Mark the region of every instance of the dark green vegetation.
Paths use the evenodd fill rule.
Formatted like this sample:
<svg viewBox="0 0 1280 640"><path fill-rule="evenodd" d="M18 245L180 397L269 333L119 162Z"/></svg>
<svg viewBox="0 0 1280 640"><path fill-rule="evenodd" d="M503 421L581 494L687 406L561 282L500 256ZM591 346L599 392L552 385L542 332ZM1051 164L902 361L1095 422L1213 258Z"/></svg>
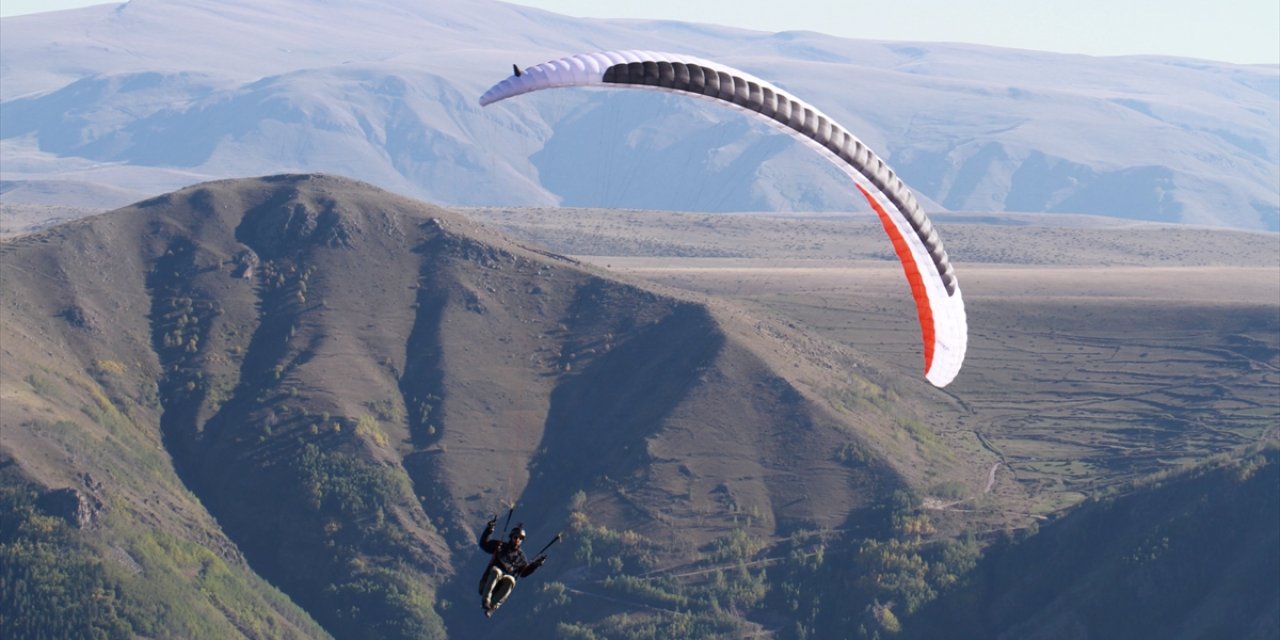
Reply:
<svg viewBox="0 0 1280 640"><path fill-rule="evenodd" d="M981 355L1000 347L1029 356L1014 371L999 371L980 355L955 390L935 391L891 354L916 351L904 328L860 335L854 323L894 326L890 301L851 307L817 302L822 292L709 282L763 313L635 280L510 241L452 212L405 200L356 182L317 176L284 176L206 184L0 244L3 265L0 474L0 629L6 637L145 637L538 638L887 637L957 625L981 635L1034 630L1070 637L1111 630L1109 613L1070 619L1053 613L1107 601L1156 613L1196 600L1198 628L1275 635L1277 586L1249 582L1259 597L1218 606L1274 529L1260 529L1248 539L1196 525L1203 519L1276 521L1274 452L1276 320L1267 302L1225 319L1209 305L1179 326L1213 326L1199 335L1151 322L1140 346L1117 344L1096 304L1028 323L1029 306L1018 307L1025 334L1003 327L975 332ZM564 529L567 539L491 621L480 615L475 585L484 563L473 541L484 521L515 499L535 549ZM1217 544L1203 592L1159 590L1182 567L1201 567L1183 550ZM1098 596L1132 563L1155 568L1125 583L1171 596L1136 602ZM1093 346L1046 359L1046 326ZM1125 363L1162 362L1136 394ZM1022 581L1050 572L1034 590L1059 598L1010 600ZM1001 388L1020 390L1037 419L999 399ZM1029 395L1063 377L1071 395ZM1012 604L965 617L963 602ZM1169 468L1159 487L1133 480ZM1104 350L1107 367L1081 365ZM1209 468L1190 465L1218 453Z"/></svg>
<svg viewBox="0 0 1280 640"><path fill-rule="evenodd" d="M75 489L42 492L14 474L13 461L7 459L0 492L0 588L0 628L7 638L50 638L221 637L232 636L288 638L322 637L327 635L286 598L247 571L237 559L226 560L206 546L136 522L121 522L102 505L88 504L85 494Z"/></svg>
<svg viewBox="0 0 1280 640"><path fill-rule="evenodd" d="M82 637L87 638L128 637L131 633L143 631L142 612L122 601L126 594L122 581L109 576L101 561L82 545L66 521L44 513L38 506L39 492L10 477L0 491L0 511L6 516L0 522L0 626L13 637L48 638Z"/></svg>
<svg viewBox="0 0 1280 640"><path fill-rule="evenodd" d="M938 538L929 518L905 491L890 495L885 504L870 510L857 528L845 530L797 530L785 538L769 540L751 534L750 515L743 514L741 524L710 543L693 561L673 566L663 562L660 544L640 531L617 531L591 523L586 512L572 512L573 536L569 542L575 571L568 579L542 584L535 596L504 611L540 637L656 639L767 635L779 638L870 637L901 626L893 612L905 616L954 587L978 560L981 548L974 538ZM577 506L587 506L582 493Z"/></svg>

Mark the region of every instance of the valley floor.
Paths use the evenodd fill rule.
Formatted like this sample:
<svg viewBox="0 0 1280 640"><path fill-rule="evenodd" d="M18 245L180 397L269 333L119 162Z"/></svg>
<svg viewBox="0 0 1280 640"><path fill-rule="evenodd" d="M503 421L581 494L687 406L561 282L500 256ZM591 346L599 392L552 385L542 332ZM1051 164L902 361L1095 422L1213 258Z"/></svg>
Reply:
<svg viewBox="0 0 1280 640"><path fill-rule="evenodd" d="M958 408L959 429L970 431L1002 462L987 477L1007 508L1036 514L1052 512L1140 477L1191 462L1207 455L1277 436L1275 424L1280 416L1280 281L1272 267L1213 266L1151 267L964 265L961 272L972 334L965 369L940 402L944 413ZM919 368L919 335L899 268L890 262L647 257L578 257L634 277L741 302L791 320L878 359L886 367L913 375Z"/></svg>

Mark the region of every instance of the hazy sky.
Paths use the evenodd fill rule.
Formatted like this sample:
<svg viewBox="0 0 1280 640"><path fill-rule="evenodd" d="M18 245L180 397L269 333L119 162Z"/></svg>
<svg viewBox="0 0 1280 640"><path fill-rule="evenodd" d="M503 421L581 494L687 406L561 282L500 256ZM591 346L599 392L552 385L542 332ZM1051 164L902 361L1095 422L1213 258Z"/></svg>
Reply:
<svg viewBox="0 0 1280 640"><path fill-rule="evenodd" d="M513 3L539 7L572 16L664 19L721 24L765 31L809 30L858 39L966 42L1037 50L1106 55L1135 54L1164 54L1242 63L1280 63L1280 0L1001 0L895 0L891 2L859 0L643 0L519 0ZM103 3L99 0L0 0L0 15L7 16Z"/></svg>

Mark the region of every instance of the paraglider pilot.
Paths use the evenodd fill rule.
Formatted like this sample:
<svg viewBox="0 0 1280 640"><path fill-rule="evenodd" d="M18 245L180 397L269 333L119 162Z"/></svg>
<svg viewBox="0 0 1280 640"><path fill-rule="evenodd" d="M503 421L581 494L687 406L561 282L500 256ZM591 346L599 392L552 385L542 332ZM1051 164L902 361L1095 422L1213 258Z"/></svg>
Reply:
<svg viewBox="0 0 1280 640"><path fill-rule="evenodd" d="M524 528L519 524L511 530L507 541L491 539L497 524L496 516L488 522L479 542L481 548L492 556L481 581L480 592L486 617L491 616L495 610L499 608L514 589L517 579L529 576L546 562L545 554L540 554L531 562L527 561L520 547L526 535Z"/></svg>

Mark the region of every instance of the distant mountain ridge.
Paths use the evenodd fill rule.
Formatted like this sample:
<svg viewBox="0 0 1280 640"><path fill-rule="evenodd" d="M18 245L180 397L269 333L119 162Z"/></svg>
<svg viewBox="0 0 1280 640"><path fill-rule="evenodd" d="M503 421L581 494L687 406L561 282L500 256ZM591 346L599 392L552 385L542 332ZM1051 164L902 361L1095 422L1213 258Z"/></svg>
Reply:
<svg viewBox="0 0 1280 640"><path fill-rule="evenodd" d="M316 170L350 176L410 196L456 205L585 206L707 211L840 211L860 206L842 174L787 137L736 113L697 101L638 92L552 91L481 109L475 98L516 64L530 64L581 51L632 48L685 52L725 62L783 86L832 115L884 156L933 210L1078 213L1280 231L1280 68L1160 57L1096 58L975 46L857 41L804 32L767 33L681 22L579 19L490 0L443 0L424 5L403 0L362 0L335 4L311 0L133 0L128 3L3 19L0 47L0 178L9 181L65 181L151 195L211 178ZM21 205L23 190L13 190L4 201Z"/></svg>

